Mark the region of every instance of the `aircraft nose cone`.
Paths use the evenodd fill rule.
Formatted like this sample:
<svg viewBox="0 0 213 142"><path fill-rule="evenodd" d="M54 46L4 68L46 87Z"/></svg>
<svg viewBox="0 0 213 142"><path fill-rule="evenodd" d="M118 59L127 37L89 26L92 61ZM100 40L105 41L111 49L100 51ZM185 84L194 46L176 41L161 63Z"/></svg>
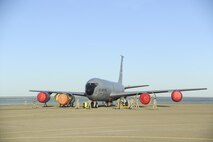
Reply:
<svg viewBox="0 0 213 142"><path fill-rule="evenodd" d="M85 91L87 95L92 95L94 92L95 88L97 85L97 83L87 83L86 86L86 91Z"/></svg>

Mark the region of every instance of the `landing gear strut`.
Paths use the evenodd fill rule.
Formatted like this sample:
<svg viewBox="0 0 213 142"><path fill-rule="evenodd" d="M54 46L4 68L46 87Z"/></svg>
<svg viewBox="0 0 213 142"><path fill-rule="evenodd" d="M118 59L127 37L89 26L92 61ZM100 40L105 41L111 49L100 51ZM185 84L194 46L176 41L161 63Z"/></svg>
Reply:
<svg viewBox="0 0 213 142"><path fill-rule="evenodd" d="M47 107L47 103L44 103L44 107Z"/></svg>
<svg viewBox="0 0 213 142"><path fill-rule="evenodd" d="M91 103L91 107L94 108L98 108L98 104L97 101L92 101Z"/></svg>
<svg viewBox="0 0 213 142"><path fill-rule="evenodd" d="M112 105L112 102L110 101L106 101L105 104L108 108L109 107Z"/></svg>

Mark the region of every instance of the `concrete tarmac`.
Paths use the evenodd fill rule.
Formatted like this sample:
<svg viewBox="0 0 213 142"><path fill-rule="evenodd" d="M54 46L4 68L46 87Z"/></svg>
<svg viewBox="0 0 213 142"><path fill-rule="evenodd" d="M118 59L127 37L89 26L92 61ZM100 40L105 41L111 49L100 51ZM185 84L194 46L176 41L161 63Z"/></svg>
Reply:
<svg viewBox="0 0 213 142"><path fill-rule="evenodd" d="M49 142L66 142L70 141L75 142L93 142L97 141L106 142L112 141L121 142L157 142L161 141L168 142L213 142L213 104L168 104L164 105L159 105L157 110L153 110L151 106L140 107L140 109L116 109L113 107L102 107L95 109L89 109L60 108L57 106L47 107L45 108L40 105L36 108L31 105L3 106L0 106L0 142L42 142L40 141Z"/></svg>

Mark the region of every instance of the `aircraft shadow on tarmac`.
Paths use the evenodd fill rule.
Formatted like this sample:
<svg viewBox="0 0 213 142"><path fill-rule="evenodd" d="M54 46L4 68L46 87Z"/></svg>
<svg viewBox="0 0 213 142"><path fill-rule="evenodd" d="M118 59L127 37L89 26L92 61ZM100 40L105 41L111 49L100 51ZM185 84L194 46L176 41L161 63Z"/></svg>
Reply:
<svg viewBox="0 0 213 142"><path fill-rule="evenodd" d="M116 108L118 107L114 104L110 106L107 106L103 104L101 104L97 107L99 108L90 108L92 109L96 109L105 107L106 108L115 108L116 106ZM163 107L167 108L172 106L166 105L157 105L158 108L165 108ZM153 107L149 105L150 106L139 106L139 108L143 109L141 108L145 108L148 109ZM69 107L61 107L57 106L60 108L71 108ZM50 107L56 107L54 106L47 106ZM73 106L72 108L74 108ZM121 108L122 108L122 107L121 106Z"/></svg>
<svg viewBox="0 0 213 142"><path fill-rule="evenodd" d="M69 107L61 107L53 105L49 105L44 107L44 106L39 105L39 106L26 107L22 108L23 107L9 108L0 108L0 110L27 110L34 109L49 108L57 108L55 107L62 108L71 108ZM105 107L108 108L112 108L119 109L115 106L117 105L112 105L107 107L107 106L100 104L102 105L97 106L101 108ZM139 106L140 109L153 109L152 106L148 105L150 106ZM158 108L165 108L163 107L167 108L172 106L166 105L157 105ZM99 109L97 108L91 108L94 109ZM75 107L70 107L73 108ZM121 108L122 110L122 107Z"/></svg>
<svg viewBox="0 0 213 142"><path fill-rule="evenodd" d="M152 106L140 106L141 109L152 110L158 109L161 108L165 108L163 107L167 108L172 106L166 105L157 105L157 108L154 109Z"/></svg>
<svg viewBox="0 0 213 142"><path fill-rule="evenodd" d="M157 105L157 107L170 107L172 106L164 105Z"/></svg>

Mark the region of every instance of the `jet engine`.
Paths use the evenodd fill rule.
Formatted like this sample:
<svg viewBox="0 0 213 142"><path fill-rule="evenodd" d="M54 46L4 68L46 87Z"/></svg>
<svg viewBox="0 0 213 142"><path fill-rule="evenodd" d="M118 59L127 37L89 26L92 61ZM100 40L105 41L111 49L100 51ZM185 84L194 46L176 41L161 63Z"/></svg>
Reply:
<svg viewBox="0 0 213 142"><path fill-rule="evenodd" d="M181 101L183 97L182 93L178 90L174 90L171 94L171 99L175 102L180 102Z"/></svg>
<svg viewBox="0 0 213 142"><path fill-rule="evenodd" d="M56 94L54 98L55 98L55 99L60 105L61 106L73 106L73 105L75 101L75 97L73 95L65 93L59 93L57 94Z"/></svg>
<svg viewBox="0 0 213 142"><path fill-rule="evenodd" d="M50 99L50 94L45 92L40 92L37 96L37 100L41 103L45 103L49 101Z"/></svg>
<svg viewBox="0 0 213 142"><path fill-rule="evenodd" d="M145 105L149 104L151 100L151 98L150 94L146 93L142 93L140 96L140 102Z"/></svg>

